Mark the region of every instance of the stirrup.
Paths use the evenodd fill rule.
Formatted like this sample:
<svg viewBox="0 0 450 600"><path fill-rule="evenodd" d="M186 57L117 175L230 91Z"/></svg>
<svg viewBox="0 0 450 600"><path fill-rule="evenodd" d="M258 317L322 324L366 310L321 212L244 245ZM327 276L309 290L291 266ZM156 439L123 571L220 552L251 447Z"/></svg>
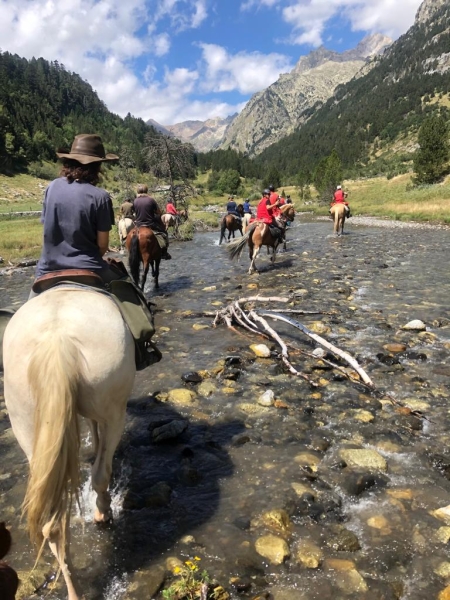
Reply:
<svg viewBox="0 0 450 600"><path fill-rule="evenodd" d="M162 357L162 353L160 351L152 342L135 342L135 351L136 371L142 370L160 361Z"/></svg>

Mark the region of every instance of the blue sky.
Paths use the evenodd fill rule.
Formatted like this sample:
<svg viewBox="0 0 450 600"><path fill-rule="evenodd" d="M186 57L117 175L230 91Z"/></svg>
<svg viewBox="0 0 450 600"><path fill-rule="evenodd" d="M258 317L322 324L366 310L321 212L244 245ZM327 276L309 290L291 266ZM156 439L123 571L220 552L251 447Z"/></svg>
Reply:
<svg viewBox="0 0 450 600"><path fill-rule="evenodd" d="M368 33L383 33L395 39L412 25L421 0L71 0L70 4L53 0L0 0L0 48L27 58L42 56L49 60L57 60L88 81L111 110L123 116L129 112L146 120L150 118L166 125L188 120L204 120L218 116L223 117L240 111L251 96L277 80L280 74L291 70L300 57L321 45L340 52L353 47Z"/></svg>

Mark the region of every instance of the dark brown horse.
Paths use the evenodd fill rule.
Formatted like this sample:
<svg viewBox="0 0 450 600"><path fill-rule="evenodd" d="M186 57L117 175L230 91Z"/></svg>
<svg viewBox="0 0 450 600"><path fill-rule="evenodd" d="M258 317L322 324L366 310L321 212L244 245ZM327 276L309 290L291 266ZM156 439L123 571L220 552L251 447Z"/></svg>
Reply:
<svg viewBox="0 0 450 600"><path fill-rule="evenodd" d="M229 243L231 235L234 239L235 235L235 231L240 231L242 237L243 234L242 225L242 220L244 213L243 205L239 204L237 207L237 210L241 218L237 218L234 214L228 214L223 217L221 223L221 233L219 243L220 245L224 239L226 235L226 231L228 230L228 238L227 240Z"/></svg>
<svg viewBox="0 0 450 600"><path fill-rule="evenodd" d="M135 284L139 286L140 264L143 263L143 273L141 287L143 291L146 281L149 268L150 266L154 280L154 286L156 290L159 286L159 267L162 253L160 246L152 229L145 227L136 227L129 232L127 237L126 244L129 256L129 266L130 272Z"/></svg>
<svg viewBox="0 0 450 600"><path fill-rule="evenodd" d="M275 262L277 249L282 240L280 235L274 236L271 231L269 225L257 221L250 225L245 235L239 240L230 244L228 248L231 259L239 258L241 255L246 244L248 244L249 250L250 263L249 274L256 270L255 261L263 245L274 249L271 258L272 265ZM295 217L295 209L291 204L287 204L280 207L281 215L276 219L280 229L285 230L287 222L292 222Z"/></svg>
<svg viewBox="0 0 450 600"><path fill-rule="evenodd" d="M3 600L13 600L15 599L19 581L17 574L12 568L1 560L0 561L0 598ZM6 528L4 523L0 523L0 559L2 559L9 551L11 544L11 537L10 532Z"/></svg>

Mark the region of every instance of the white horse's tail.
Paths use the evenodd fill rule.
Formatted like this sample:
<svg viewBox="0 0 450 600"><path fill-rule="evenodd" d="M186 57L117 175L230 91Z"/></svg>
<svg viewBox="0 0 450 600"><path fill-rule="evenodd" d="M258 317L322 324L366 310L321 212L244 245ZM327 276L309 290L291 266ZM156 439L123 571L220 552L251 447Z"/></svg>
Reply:
<svg viewBox="0 0 450 600"><path fill-rule="evenodd" d="M60 543L59 547L60 557L64 561L66 535L70 509L73 497L77 499L80 481L79 466L79 448L80 444L77 414L77 399L80 387L83 381L84 361L76 341L63 333L47 332L36 347L32 355L28 369L28 379L31 391L36 403L33 453L30 465L30 474L23 509L27 516L28 529L31 540L43 546L44 539L59 536Z"/></svg>

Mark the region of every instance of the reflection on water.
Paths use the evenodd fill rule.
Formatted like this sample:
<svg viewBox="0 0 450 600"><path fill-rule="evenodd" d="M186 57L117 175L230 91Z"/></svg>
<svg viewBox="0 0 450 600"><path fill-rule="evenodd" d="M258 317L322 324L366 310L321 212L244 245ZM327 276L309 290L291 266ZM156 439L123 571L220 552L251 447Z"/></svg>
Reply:
<svg viewBox="0 0 450 600"><path fill-rule="evenodd" d="M172 260L162 265L156 304L157 341L165 359L137 376L129 408L126 430L114 461L113 488L115 525L102 531L92 525L94 497L87 482L83 488L84 518L73 516L73 555L88 598L156 598L158 568L172 555L184 560L198 554L204 568L228 590L232 598L251 598L266 590L277 600L344 598L421 600L435 598L450 580L448 551L450 520L431 513L450 504L449 320L448 231L355 227L349 222L345 237L330 237L331 222L306 222L301 217L288 232L288 252L279 256L273 269L264 250L258 260L261 273L247 276L248 257L244 254L239 264L229 262L224 246L218 247L219 232L198 235L193 243L171 243ZM318 320L329 329L322 335L357 357L379 389L389 391L399 404L375 397L351 383L327 365L295 355L292 362L320 385L317 389L285 373L276 359L255 359L248 347L256 338L211 325L213 312L233 299L258 293L267 296L295 295L295 308L323 314L293 316L308 326ZM0 413L0 450L4 458L0 483L0 517L15 525L15 548L9 560L25 573L33 566L33 557L18 519L27 471L4 411ZM256 552L255 543L269 533L287 541L290 557L277 566ZM341 456L344 449L369 449L385 461L386 470L353 469ZM3 303L22 302L27 296L31 273L25 272L0 282ZM168 440L156 444L154 430L182 420L188 426ZM316 346L279 322L275 325L285 339L310 352ZM187 405L166 401L169 390L187 387L196 393L194 403ZM210 372L203 384L183 384L181 375L190 371ZM273 390L279 405L267 408L256 401L267 388ZM263 514L283 509L290 523L285 529ZM425 321L427 332L407 332L400 328L414 318ZM305 562L305 545L319 554L317 569ZM387 344L405 344L404 352L390 352ZM43 572L51 569L51 557L45 554ZM89 462L82 467L87 480ZM57 590L51 598L63 598Z"/></svg>

